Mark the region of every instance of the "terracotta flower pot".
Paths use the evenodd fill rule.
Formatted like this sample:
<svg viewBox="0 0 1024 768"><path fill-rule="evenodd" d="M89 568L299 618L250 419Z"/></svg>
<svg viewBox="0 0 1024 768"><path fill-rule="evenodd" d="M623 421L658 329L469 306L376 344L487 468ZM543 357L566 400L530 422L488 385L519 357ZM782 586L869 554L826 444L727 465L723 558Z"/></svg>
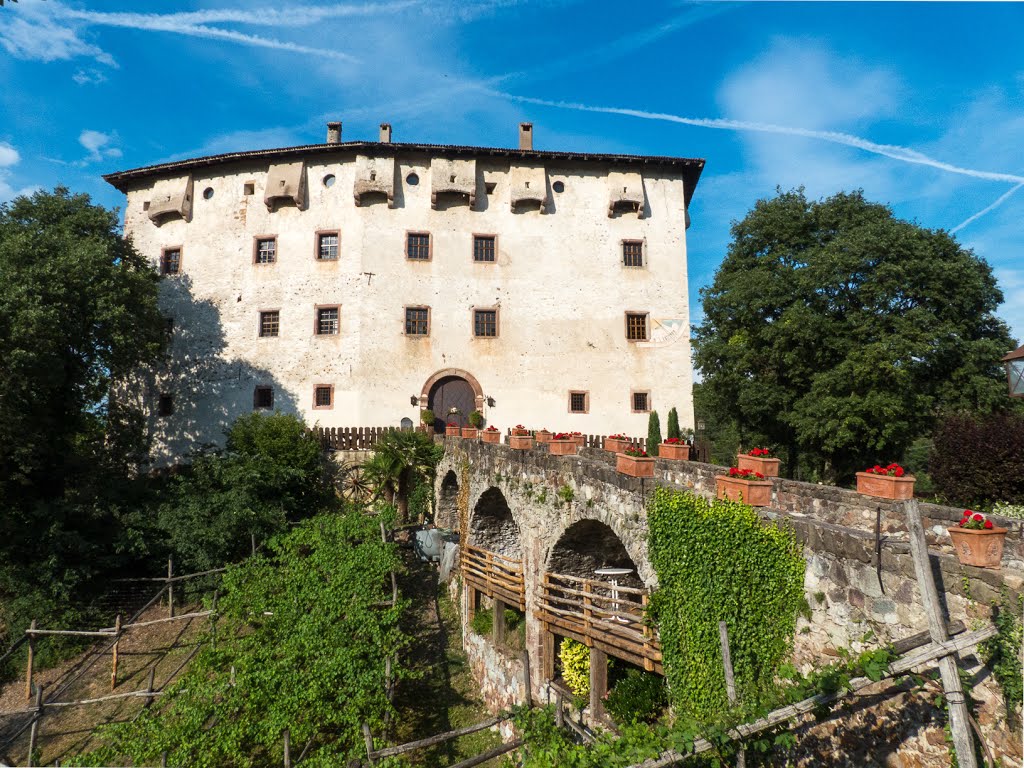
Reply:
<svg viewBox="0 0 1024 768"><path fill-rule="evenodd" d="M538 444L544 443L548 443L552 438L552 432L545 430L540 430L535 433L535 439Z"/></svg>
<svg viewBox="0 0 1024 768"><path fill-rule="evenodd" d="M499 444L501 435L500 431L494 430L482 430L480 433L482 441L485 443L494 444Z"/></svg>
<svg viewBox="0 0 1024 768"><path fill-rule="evenodd" d="M604 450L618 454L623 452L631 445L631 440L627 439L618 439L609 437L605 437L603 443Z"/></svg>
<svg viewBox="0 0 1024 768"><path fill-rule="evenodd" d="M576 443L578 448L581 447L585 447L586 443L586 437L581 434L575 434L571 437Z"/></svg>
<svg viewBox="0 0 1024 768"><path fill-rule="evenodd" d="M446 425L446 430L445 435L451 437L461 437L461 428L458 426Z"/></svg>
<svg viewBox="0 0 1024 768"><path fill-rule="evenodd" d="M737 459L737 467L740 469L749 469L760 473L767 477L778 477L780 473L781 460L777 458L773 458L758 456L757 457L744 454L738 454Z"/></svg>
<svg viewBox="0 0 1024 768"><path fill-rule="evenodd" d="M510 434L508 437L508 443L510 447L515 450L531 450L534 446L534 439L532 435L522 435Z"/></svg>
<svg viewBox="0 0 1024 768"><path fill-rule="evenodd" d="M1000 569L1005 537L1009 529L997 527L979 530L956 527L949 527L948 531L952 540L958 559L962 564L985 568Z"/></svg>
<svg viewBox="0 0 1024 768"><path fill-rule="evenodd" d="M550 455L576 455L578 446L575 440L571 439L558 440L552 439L547 443Z"/></svg>
<svg viewBox="0 0 1024 768"><path fill-rule="evenodd" d="M655 459L651 457L636 457L627 455L619 452L616 456L616 468L617 472L633 477L646 478L653 478L655 466Z"/></svg>
<svg viewBox="0 0 1024 768"><path fill-rule="evenodd" d="M716 495L718 499L725 499L735 501L740 501L751 506L770 506L772 482L765 480L748 480L719 474L716 478Z"/></svg>
<svg viewBox="0 0 1024 768"><path fill-rule="evenodd" d="M461 437L468 439L475 439L478 434L478 430L473 427L462 427L461 430Z"/></svg>
<svg viewBox="0 0 1024 768"><path fill-rule="evenodd" d="M905 500L913 498L913 493L915 477L911 475L900 477L863 472L857 472L857 493L892 500Z"/></svg>
<svg viewBox="0 0 1024 768"><path fill-rule="evenodd" d="M689 444L683 443L675 443L671 444L662 442L659 446L659 457L671 460L689 460L690 450Z"/></svg>

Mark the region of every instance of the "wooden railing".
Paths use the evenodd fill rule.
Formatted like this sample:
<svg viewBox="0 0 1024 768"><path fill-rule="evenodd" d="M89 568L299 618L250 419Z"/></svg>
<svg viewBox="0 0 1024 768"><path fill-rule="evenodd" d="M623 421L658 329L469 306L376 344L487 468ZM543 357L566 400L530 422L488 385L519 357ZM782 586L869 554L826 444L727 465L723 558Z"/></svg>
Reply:
<svg viewBox="0 0 1024 768"><path fill-rule="evenodd" d="M644 621L648 597L648 590L619 585L614 587L608 581L551 573L546 573L542 584L538 616L548 630L602 650L651 671L663 672L661 647L656 632Z"/></svg>
<svg viewBox="0 0 1024 768"><path fill-rule="evenodd" d="M525 594L522 563L521 559L515 559L471 545L467 545L461 556L461 568L466 583L491 598L497 598L521 610L525 610Z"/></svg>

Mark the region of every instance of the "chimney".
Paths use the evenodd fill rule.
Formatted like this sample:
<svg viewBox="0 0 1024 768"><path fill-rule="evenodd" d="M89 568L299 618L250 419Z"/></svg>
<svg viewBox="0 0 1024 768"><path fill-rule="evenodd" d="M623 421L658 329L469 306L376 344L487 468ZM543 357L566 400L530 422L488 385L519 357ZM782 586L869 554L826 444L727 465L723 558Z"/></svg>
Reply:
<svg viewBox="0 0 1024 768"><path fill-rule="evenodd" d="M390 123L381 123L380 128L379 139L380 143L391 143L392 128Z"/></svg>
<svg viewBox="0 0 1024 768"><path fill-rule="evenodd" d="M532 123L524 123L519 124L519 150L533 150L533 144Z"/></svg>
<svg viewBox="0 0 1024 768"><path fill-rule="evenodd" d="M331 144L337 144L341 142L342 122L327 122L327 138L326 143Z"/></svg>

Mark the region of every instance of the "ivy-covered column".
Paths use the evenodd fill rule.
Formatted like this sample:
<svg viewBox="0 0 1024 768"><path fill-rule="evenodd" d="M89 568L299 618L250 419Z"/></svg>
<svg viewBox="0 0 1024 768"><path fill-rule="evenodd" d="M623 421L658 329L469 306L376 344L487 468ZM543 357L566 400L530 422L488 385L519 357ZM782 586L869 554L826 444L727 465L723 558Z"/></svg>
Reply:
<svg viewBox="0 0 1024 768"><path fill-rule="evenodd" d="M590 647L590 708L593 718L600 718L604 716L604 698L607 692L608 680L608 655L595 647Z"/></svg>

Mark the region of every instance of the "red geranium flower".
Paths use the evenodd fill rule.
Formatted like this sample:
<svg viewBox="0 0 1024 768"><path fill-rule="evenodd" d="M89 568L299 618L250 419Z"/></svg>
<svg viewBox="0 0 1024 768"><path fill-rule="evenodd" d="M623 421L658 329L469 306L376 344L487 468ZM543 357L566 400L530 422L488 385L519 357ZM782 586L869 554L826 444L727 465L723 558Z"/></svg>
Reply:
<svg viewBox="0 0 1024 768"><path fill-rule="evenodd" d="M984 529L989 529L993 528L993 524L991 520L985 520L984 525Z"/></svg>

